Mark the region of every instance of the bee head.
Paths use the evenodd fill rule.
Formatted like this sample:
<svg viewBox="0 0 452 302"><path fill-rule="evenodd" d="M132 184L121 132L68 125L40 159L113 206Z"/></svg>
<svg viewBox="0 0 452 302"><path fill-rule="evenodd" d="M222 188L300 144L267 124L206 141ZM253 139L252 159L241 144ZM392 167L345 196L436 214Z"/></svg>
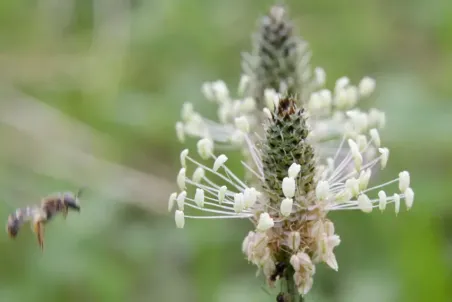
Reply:
<svg viewBox="0 0 452 302"><path fill-rule="evenodd" d="M20 224L18 220L10 216L8 220L7 227L7 232L11 239L16 237L18 233L20 228Z"/></svg>
<svg viewBox="0 0 452 302"><path fill-rule="evenodd" d="M64 197L63 200L65 205L70 209L80 212L80 208L79 197L81 193L81 190L80 190L75 194L71 192L64 193Z"/></svg>

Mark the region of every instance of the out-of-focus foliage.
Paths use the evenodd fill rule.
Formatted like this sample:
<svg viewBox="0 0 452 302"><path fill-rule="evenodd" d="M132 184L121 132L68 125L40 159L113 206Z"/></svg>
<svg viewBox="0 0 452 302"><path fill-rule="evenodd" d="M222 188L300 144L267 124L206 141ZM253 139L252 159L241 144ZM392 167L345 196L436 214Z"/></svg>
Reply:
<svg viewBox="0 0 452 302"><path fill-rule="evenodd" d="M9 1L0 1L0 213L4 218L17 207L36 202L50 192L75 189L82 184L87 186L81 213L68 216L66 222L60 217L46 227L45 253L41 253L27 225L13 242L5 234L0 237L0 301L274 301L277 289L268 294L261 289L262 279L254 278L254 268L244 260L240 248L248 229L248 222L187 221L185 230L175 229L172 215L165 215L168 195L174 190L180 146L174 134L174 124L179 117L180 104L190 100L206 114L215 114L201 96L200 87L204 80L224 79L233 88L238 83L240 72L240 52L251 49L250 37L258 19L268 8L272 1L204 1L59 0ZM380 177L390 179L403 169L409 169L416 195L413 210L395 215L389 212L366 214L355 212L333 216L342 241L337 253L340 269L337 273L324 267L317 272L314 288L307 301L449 301L452 266L452 136L452 2L446 0L384 1L287 1L300 33L309 41L314 52L313 64L325 67L330 88L338 76L348 75L355 84L362 76L369 75L377 79L377 97L362 106L375 106L386 111L388 123L381 137L391 151L389 167Z"/></svg>

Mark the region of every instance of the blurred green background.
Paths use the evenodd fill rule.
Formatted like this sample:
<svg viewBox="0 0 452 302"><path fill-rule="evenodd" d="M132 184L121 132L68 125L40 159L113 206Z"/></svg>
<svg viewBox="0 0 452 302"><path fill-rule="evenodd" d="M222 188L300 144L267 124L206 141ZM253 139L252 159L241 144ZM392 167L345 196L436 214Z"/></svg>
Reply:
<svg viewBox="0 0 452 302"><path fill-rule="evenodd" d="M215 107L206 104L199 89L203 81L222 79L235 91L240 75L240 53L251 49L250 37L259 19L274 1L138 0L2 0L0 6L0 212L5 222L8 214L18 207L37 202L48 193L76 189L83 185L88 186L80 215L69 215L65 222L60 216L46 228L45 252L41 253L27 225L13 242L5 234L0 237L0 301L275 301L277 288L269 294L262 290L263 279L254 277L255 267L247 264L241 252L241 242L249 229L248 221L187 221L184 230L176 229L172 214L167 214L167 196L176 189L175 179L179 166L179 153L184 147L176 140L174 128L183 102L190 101L204 114L214 114ZM325 67L330 88L338 77L348 75L355 84L365 75L376 77L378 89L373 99L362 104L363 108L376 107L386 111L387 125L381 140L391 151L389 166L377 181L393 179L402 170L410 170L416 203L410 212L401 211L397 218L391 210L381 213L342 212L331 215L343 243L336 249L340 269L337 273L319 264L313 289L306 301L410 301L452 301L452 267L452 131L452 2L445 0L294 1L286 1L299 33L310 42L313 54L312 65Z"/></svg>

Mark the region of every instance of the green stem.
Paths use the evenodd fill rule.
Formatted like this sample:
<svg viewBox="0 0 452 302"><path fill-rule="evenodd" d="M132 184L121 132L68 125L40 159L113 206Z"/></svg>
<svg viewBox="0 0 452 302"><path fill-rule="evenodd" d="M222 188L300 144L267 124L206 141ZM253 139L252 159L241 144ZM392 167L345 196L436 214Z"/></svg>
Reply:
<svg viewBox="0 0 452 302"><path fill-rule="evenodd" d="M293 266L289 266L286 270L285 274L287 287L287 292L290 297L290 302L303 302L303 298L299 293L297 288L295 284L293 276L295 272L292 267Z"/></svg>

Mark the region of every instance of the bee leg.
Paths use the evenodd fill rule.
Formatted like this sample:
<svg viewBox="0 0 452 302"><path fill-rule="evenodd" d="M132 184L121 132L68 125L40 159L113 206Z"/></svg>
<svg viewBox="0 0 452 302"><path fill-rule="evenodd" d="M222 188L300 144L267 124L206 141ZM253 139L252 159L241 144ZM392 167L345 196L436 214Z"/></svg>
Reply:
<svg viewBox="0 0 452 302"><path fill-rule="evenodd" d="M68 214L68 207L63 207L62 214L64 219L66 219L66 218Z"/></svg>
<svg viewBox="0 0 452 302"><path fill-rule="evenodd" d="M38 221L34 223L34 232L36 233L38 241L38 243L42 251L44 248L44 226L42 221Z"/></svg>

